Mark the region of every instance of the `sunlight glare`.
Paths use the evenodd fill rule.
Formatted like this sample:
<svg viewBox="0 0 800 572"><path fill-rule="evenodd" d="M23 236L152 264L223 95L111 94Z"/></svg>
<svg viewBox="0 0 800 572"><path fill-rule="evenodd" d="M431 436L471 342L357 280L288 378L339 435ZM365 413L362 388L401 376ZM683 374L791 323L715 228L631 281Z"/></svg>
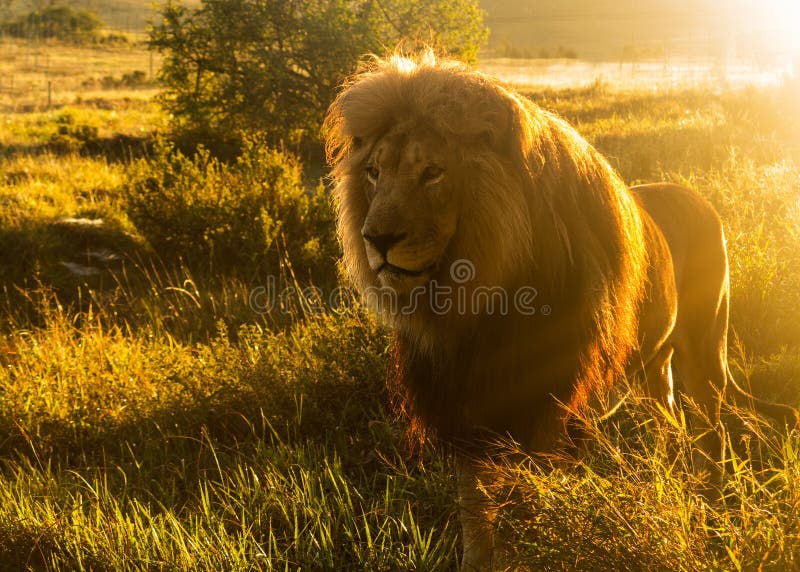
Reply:
<svg viewBox="0 0 800 572"><path fill-rule="evenodd" d="M763 43L774 54L783 56L789 76L800 77L800 0L743 0L738 3L738 15L740 19L740 30L758 34L767 41Z"/></svg>
<svg viewBox="0 0 800 572"><path fill-rule="evenodd" d="M800 48L800 0L767 0L763 2L754 3L753 9L762 17L755 20L761 20L761 25L768 29L787 32L793 49L796 51Z"/></svg>

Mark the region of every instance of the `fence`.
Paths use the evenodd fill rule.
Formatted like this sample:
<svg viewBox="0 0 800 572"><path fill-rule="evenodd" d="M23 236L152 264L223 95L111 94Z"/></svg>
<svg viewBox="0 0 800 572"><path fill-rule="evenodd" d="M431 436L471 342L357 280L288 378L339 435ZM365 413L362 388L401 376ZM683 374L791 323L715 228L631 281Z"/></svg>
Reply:
<svg viewBox="0 0 800 572"><path fill-rule="evenodd" d="M87 93L123 88L127 90L154 87L154 79L158 72L159 58L148 50L142 42L131 41L112 45L72 45L32 38L25 40L0 37L0 109L8 111L27 111L35 109L43 109L69 102Z"/></svg>

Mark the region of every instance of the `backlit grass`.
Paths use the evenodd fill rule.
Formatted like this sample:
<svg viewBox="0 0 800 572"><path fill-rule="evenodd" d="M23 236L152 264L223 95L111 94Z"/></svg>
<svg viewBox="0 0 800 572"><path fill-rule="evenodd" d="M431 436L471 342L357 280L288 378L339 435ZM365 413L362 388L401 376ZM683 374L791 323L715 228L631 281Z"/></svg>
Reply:
<svg viewBox="0 0 800 572"><path fill-rule="evenodd" d="M405 444L403 419L394 413L384 383L389 371L389 335L358 307L317 315L298 302L287 311L262 315L251 308L249 294L267 278L257 272L201 272L185 265L185 252L153 249L126 211L125 188L146 166L149 136L160 127L159 111L144 101L98 105L84 100L56 110L4 115L0 121L0 469L0 568L15 570L454 570L459 562L459 537L451 459L432 445L412 455ZM504 503L500 525L512 541L511 564L523 569L780 570L798 567L799 442L742 412L729 412L730 451L725 503L711 506L698 495L700 485L686 468L693 444L684 420L667 418L646 400L632 399L612 421L585 420L597 442L580 464L551 471L522 455L510 455L497 467L509 476L506 487L486 492ZM800 404L800 293L800 113L787 90L732 92L616 93L597 86L590 89L534 93L534 99L568 118L606 154L629 182L671 180L692 185L711 200L724 218L731 258L733 372L756 393ZM120 135L145 138L143 150L127 155L93 141L115 140ZM285 264L280 284L304 286L302 267Z"/></svg>

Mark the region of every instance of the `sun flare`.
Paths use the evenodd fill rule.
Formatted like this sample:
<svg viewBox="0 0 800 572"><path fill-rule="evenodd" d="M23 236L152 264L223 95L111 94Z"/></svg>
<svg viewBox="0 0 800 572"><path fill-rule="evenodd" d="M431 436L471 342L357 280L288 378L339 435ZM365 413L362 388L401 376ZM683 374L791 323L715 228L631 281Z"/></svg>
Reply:
<svg viewBox="0 0 800 572"><path fill-rule="evenodd" d="M779 75L783 77L800 76L800 0L742 0L731 3L728 14L728 32L736 44L741 47L740 56L748 53L760 62L769 61L781 68Z"/></svg>
<svg viewBox="0 0 800 572"><path fill-rule="evenodd" d="M743 16L756 27L767 32L776 32L776 42L788 42L794 50L800 49L800 0L768 0L756 2L751 0L747 3L748 8Z"/></svg>

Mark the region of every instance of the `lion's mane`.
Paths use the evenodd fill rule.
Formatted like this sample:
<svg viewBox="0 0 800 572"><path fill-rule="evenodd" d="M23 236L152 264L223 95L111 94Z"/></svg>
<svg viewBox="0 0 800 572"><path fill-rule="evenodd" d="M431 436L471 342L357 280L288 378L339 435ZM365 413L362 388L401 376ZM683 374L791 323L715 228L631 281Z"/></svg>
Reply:
<svg viewBox="0 0 800 572"><path fill-rule="evenodd" d="M404 121L422 121L451 143L463 168L465 204L439 280L447 283L448 262L467 258L475 267L476 284L512 289L524 285L535 287L538 301L552 308L551 315L435 315L420 311L411 316L393 316L397 385L403 406L420 432L428 429L447 441L475 440L483 430L510 435L527 446L545 447L556 432L552 422L564 420L559 403L582 408L591 394L622 374L637 345L637 313L645 290L647 262L643 220L633 197L605 159L565 122L491 78L456 62L438 61L429 53L414 59L398 56L368 61L344 86L329 110L325 125L345 268L358 289L377 285L367 261L361 231L369 207L363 188L363 174L371 145L392 127Z"/></svg>

